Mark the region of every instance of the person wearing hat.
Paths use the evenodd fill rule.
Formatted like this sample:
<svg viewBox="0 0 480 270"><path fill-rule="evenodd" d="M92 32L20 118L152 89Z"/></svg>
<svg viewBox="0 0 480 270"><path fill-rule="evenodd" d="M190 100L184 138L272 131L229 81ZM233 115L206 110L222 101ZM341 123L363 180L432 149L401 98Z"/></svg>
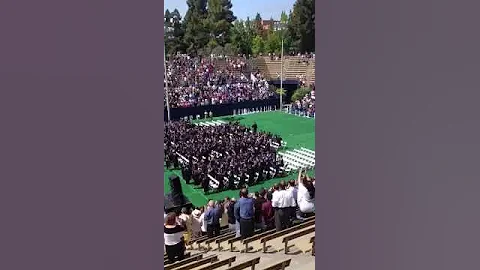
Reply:
<svg viewBox="0 0 480 270"><path fill-rule="evenodd" d="M192 239L194 239L199 237L202 235L201 228L202 223L201 220L201 212L199 209L195 209L192 213Z"/></svg>

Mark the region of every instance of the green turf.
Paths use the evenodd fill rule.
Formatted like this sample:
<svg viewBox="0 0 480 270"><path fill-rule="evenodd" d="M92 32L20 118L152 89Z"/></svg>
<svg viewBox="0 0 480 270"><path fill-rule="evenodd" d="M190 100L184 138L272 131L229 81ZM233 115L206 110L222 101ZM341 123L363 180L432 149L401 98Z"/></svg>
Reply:
<svg viewBox="0 0 480 270"><path fill-rule="evenodd" d="M276 111L274 112L265 112L253 114L236 116L232 116L215 118L215 120L222 120L226 121L233 120L238 120L242 124L249 126L256 122L258 126L258 130L271 132L280 135L287 143L287 147L285 150L304 147L315 151L315 119L301 117ZM187 185L182 178L182 187L184 195L188 197L191 202L196 206L205 205L209 199L219 200L225 198L226 196L238 198L238 190L232 190L205 195L201 189L194 188L192 185ZM254 192L263 187L270 187L274 184L282 180L296 178L296 174L281 178L277 178L269 180L254 186L249 187L249 192ZM166 193L170 191L170 187L168 181L168 176L174 173L181 177L181 172L178 170L165 170L164 177L164 187ZM313 172L309 172L311 175Z"/></svg>

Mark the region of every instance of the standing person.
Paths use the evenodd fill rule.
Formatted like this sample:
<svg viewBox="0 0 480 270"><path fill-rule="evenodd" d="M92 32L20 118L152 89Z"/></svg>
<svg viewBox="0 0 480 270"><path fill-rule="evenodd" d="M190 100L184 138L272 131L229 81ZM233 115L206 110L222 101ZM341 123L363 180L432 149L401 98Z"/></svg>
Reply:
<svg viewBox="0 0 480 270"><path fill-rule="evenodd" d="M257 131L257 129L258 127L256 122L254 122L254 124L252 126L253 132L256 133Z"/></svg>
<svg viewBox="0 0 480 270"><path fill-rule="evenodd" d="M315 187L313 182L307 176L305 177L299 177L298 192L298 200L299 210L302 216L309 216L314 214L315 212L315 206L314 202L315 196Z"/></svg>
<svg viewBox="0 0 480 270"><path fill-rule="evenodd" d="M229 225L228 214L228 208L230 203L230 199L231 198L227 197L224 200L223 204L222 202L222 214L221 218L220 225L221 228L230 226Z"/></svg>
<svg viewBox="0 0 480 270"><path fill-rule="evenodd" d="M190 241L192 234L192 217L190 216L186 207L183 207L181 210L181 215L180 213L179 219L185 224L184 228L186 229L184 233L185 244L188 245Z"/></svg>
<svg viewBox="0 0 480 270"><path fill-rule="evenodd" d="M205 210L203 206L201 209L200 221L201 223L201 232L202 236L205 235L207 235L207 225L205 221Z"/></svg>
<svg viewBox="0 0 480 270"><path fill-rule="evenodd" d="M185 244L183 240L184 227L177 223L176 213L169 213L166 218L164 226L164 236L165 248L169 262L173 263L176 261L183 260L184 258Z"/></svg>
<svg viewBox="0 0 480 270"><path fill-rule="evenodd" d="M272 193L268 192L266 196L266 200L262 205L262 217L265 227L266 230L269 230L275 228L274 210L272 206Z"/></svg>
<svg viewBox="0 0 480 270"><path fill-rule="evenodd" d="M240 198L235 206L235 214L236 218L239 223L240 227L240 234L243 239L250 237L254 234L254 202L252 198L249 198L247 189L243 188L240 192Z"/></svg>
<svg viewBox="0 0 480 270"><path fill-rule="evenodd" d="M288 183L286 190L286 195L289 209L288 218L288 224L291 225L296 218L297 200L296 201L297 193L297 189L295 184L295 180L290 180Z"/></svg>
<svg viewBox="0 0 480 270"><path fill-rule="evenodd" d="M281 189L283 189L284 193L283 202L284 214L284 218L283 223L284 223L286 228L287 228L291 227L292 221L291 217L296 208L296 203L293 196L293 192L287 190L288 185L285 181L281 181L280 184Z"/></svg>
<svg viewBox="0 0 480 270"><path fill-rule="evenodd" d="M286 218L287 217L288 219L288 213L284 186L280 183L281 184L275 184L274 187L274 191L272 195L272 205L274 209L275 221L275 226L277 231L281 231L287 227Z"/></svg>
<svg viewBox="0 0 480 270"><path fill-rule="evenodd" d="M263 188L259 191L261 192L255 192L255 199L254 203L255 211L254 215L255 219L255 229L259 229L263 230L264 228L264 224L262 216L262 207L263 203L267 200L264 197L266 192L265 191Z"/></svg>
<svg viewBox="0 0 480 270"><path fill-rule="evenodd" d="M216 206L214 201L212 200L208 202L208 207L205 213L205 220L207 227L207 234L209 238L211 238L220 234L220 218L221 208L220 210L218 206Z"/></svg>
<svg viewBox="0 0 480 270"><path fill-rule="evenodd" d="M202 223L201 220L201 211L197 209L195 209L192 213L192 240L198 238L202 235L201 228Z"/></svg>
<svg viewBox="0 0 480 270"><path fill-rule="evenodd" d="M235 232L236 230L236 221L234 211L235 203L235 198L232 198L229 203L227 209L228 221L229 225L229 229L231 232Z"/></svg>

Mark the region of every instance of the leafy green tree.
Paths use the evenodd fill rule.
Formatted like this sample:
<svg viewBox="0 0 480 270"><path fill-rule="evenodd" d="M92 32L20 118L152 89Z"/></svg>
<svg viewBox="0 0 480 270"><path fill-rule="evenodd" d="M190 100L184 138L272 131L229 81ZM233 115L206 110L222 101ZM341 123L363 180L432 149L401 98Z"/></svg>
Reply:
<svg viewBox="0 0 480 270"><path fill-rule="evenodd" d="M265 51L265 46L264 41L262 37L258 35L257 35L253 38L252 45L252 52L254 55L258 55L258 54L266 52Z"/></svg>
<svg viewBox="0 0 480 270"><path fill-rule="evenodd" d="M292 101L295 101L300 100L306 95L312 91L310 88L300 88L296 90L295 90L291 98Z"/></svg>
<svg viewBox="0 0 480 270"><path fill-rule="evenodd" d="M279 31L276 31L270 30L268 33L265 44L265 52L268 53L272 53L279 54L281 51L281 35Z"/></svg>
<svg viewBox="0 0 480 270"><path fill-rule="evenodd" d="M233 46L237 48L238 53L245 54L247 55L252 53L252 40L254 36L253 29L250 29L249 23L251 22L247 21L238 20L234 22L231 34L231 42Z"/></svg>

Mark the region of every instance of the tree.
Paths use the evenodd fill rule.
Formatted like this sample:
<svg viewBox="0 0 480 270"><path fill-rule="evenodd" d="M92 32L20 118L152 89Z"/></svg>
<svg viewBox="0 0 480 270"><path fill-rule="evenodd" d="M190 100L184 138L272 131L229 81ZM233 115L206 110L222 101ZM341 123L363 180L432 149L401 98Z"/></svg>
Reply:
<svg viewBox="0 0 480 270"><path fill-rule="evenodd" d="M166 48L167 54L172 54L178 52L184 52L185 48L183 41L184 32L181 21L182 19L180 13L176 8L172 13L167 9L165 13L165 27L166 29L165 34L165 38Z"/></svg>
<svg viewBox="0 0 480 270"><path fill-rule="evenodd" d="M230 41L230 31L232 27L232 22L236 20L236 18L231 10L232 5L230 0L208 0L207 16L206 18L205 25L207 26L210 40L215 40L216 44L223 46Z"/></svg>
<svg viewBox="0 0 480 270"><path fill-rule="evenodd" d="M252 53L252 46L253 32L250 30L248 24L251 22L245 22L241 20L238 20L234 22L233 27L231 33L231 42L233 46L237 48L239 53L248 55Z"/></svg>
<svg viewBox="0 0 480 270"><path fill-rule="evenodd" d="M260 14L258 13L257 13L255 18L254 23L255 34L263 37L264 33L264 31L262 23L262 18Z"/></svg>
<svg viewBox="0 0 480 270"><path fill-rule="evenodd" d="M310 88L300 88L296 90L295 90L291 98L292 102L293 101L301 100L301 99L312 91Z"/></svg>
<svg viewBox="0 0 480 270"><path fill-rule="evenodd" d="M261 53L264 53L265 49L265 46L264 41L262 37L258 35L257 35L253 38L252 45L252 53L255 55L257 55Z"/></svg>
<svg viewBox="0 0 480 270"><path fill-rule="evenodd" d="M265 44L265 52L269 53L273 53L278 54L281 52L281 33L278 31L269 30L268 33Z"/></svg>
<svg viewBox="0 0 480 270"><path fill-rule="evenodd" d="M282 97L286 96L287 92L285 89L281 88L277 88L275 91L277 94L282 96Z"/></svg>
<svg viewBox="0 0 480 270"><path fill-rule="evenodd" d="M293 42L292 44L298 51L302 53L315 51L315 4L314 0L296 0L290 18L288 29L289 34L291 37Z"/></svg>
<svg viewBox="0 0 480 270"><path fill-rule="evenodd" d="M205 21L207 14L207 0L187 0L188 9L186 13L183 25L185 32L183 40L186 45L187 43L186 52L195 55L200 49L205 47L209 40L208 33L208 29Z"/></svg>

